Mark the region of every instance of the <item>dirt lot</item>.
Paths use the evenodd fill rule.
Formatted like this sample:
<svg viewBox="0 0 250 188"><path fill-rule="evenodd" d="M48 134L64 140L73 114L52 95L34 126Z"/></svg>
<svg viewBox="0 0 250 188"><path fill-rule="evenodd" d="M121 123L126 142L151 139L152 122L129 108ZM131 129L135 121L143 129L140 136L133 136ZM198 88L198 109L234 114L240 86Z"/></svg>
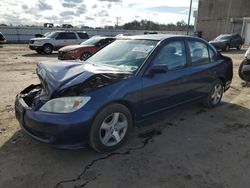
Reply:
<svg viewBox="0 0 250 188"><path fill-rule="evenodd" d="M6 45L0 49L0 129L0 188L25 187L37 188L46 187L79 187L102 188L145 187L194 188L246 188L250 186L250 88L242 87L242 82L238 77L237 72L239 64L243 57L244 51L238 52L233 50L225 54L233 58L235 75L231 89L224 95L223 102L220 106L214 109L207 109L197 104L164 115L157 121L148 122L146 127L135 129L128 143L115 153L107 154L98 154L89 149L73 150L59 150L51 148L32 139L21 131L14 115L13 105L15 96L18 92L29 84L38 82L35 72L36 62L43 60L57 60L57 53L49 56L38 55L28 49L27 45Z"/></svg>

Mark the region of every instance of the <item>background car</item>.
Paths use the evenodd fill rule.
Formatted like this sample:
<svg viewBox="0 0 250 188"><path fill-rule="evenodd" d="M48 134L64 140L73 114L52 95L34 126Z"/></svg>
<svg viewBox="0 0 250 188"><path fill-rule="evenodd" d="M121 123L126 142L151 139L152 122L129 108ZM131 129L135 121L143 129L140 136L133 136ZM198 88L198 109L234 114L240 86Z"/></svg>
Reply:
<svg viewBox="0 0 250 188"><path fill-rule="evenodd" d="M224 91L229 89L232 79L233 73L232 60L222 55L207 42L196 37L161 35L141 35L118 39L92 56L83 64L79 62L72 64L61 61L57 63L49 62L38 63L37 74L42 84L32 85L23 90L16 98L15 107L16 116L22 128L35 139L59 148L76 148L90 145L95 150L99 152L110 152L120 147L128 138L129 133L136 123L147 119L162 112L190 103L203 101L206 106L211 108L217 106L220 102Z"/></svg>
<svg viewBox="0 0 250 188"><path fill-rule="evenodd" d="M245 54L245 58L242 62L239 68L239 69L238 73L240 78L245 81L248 82L250 82L250 47L249 47Z"/></svg>
<svg viewBox="0 0 250 188"><path fill-rule="evenodd" d="M0 31L0 44L6 43L7 41L2 33Z"/></svg>
<svg viewBox="0 0 250 188"><path fill-rule="evenodd" d="M66 46L58 50L58 59L63 60L72 60L76 59L85 60L98 51L102 48L114 41L116 39L113 37L107 37L95 36L97 37L93 37L83 42L79 45L72 45Z"/></svg>
<svg viewBox="0 0 250 188"><path fill-rule="evenodd" d="M213 40L208 43L212 44L215 48L220 49L224 51L229 51L231 47L232 48L235 48L239 50L241 49L243 42L243 41L242 37L238 34L224 34L220 35Z"/></svg>
<svg viewBox="0 0 250 188"><path fill-rule="evenodd" d="M52 54L53 50L57 50L64 46L69 45L75 44L79 44L89 38L88 34L85 32L78 32L60 31L56 31L49 33L47 36L39 38L34 38L30 39L29 46L30 50L34 50L38 53Z"/></svg>

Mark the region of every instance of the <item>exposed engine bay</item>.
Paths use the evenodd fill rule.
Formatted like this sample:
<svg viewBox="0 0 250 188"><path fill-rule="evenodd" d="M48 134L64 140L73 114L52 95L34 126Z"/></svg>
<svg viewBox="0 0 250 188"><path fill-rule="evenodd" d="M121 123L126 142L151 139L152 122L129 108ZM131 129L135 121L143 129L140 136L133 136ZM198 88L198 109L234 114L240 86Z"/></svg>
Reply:
<svg viewBox="0 0 250 188"><path fill-rule="evenodd" d="M43 87L44 84L32 85L31 85L26 88L20 93L19 97L23 98L23 99L28 106L34 109L40 108L45 102L53 98L71 96L76 96L80 95L85 94L94 90L107 86L120 80L129 77L127 76L129 75L125 74L124 74L102 73L104 74L96 74L92 76L83 82L83 83L76 85L70 87L59 91L53 94L51 98L47 95L47 93Z"/></svg>

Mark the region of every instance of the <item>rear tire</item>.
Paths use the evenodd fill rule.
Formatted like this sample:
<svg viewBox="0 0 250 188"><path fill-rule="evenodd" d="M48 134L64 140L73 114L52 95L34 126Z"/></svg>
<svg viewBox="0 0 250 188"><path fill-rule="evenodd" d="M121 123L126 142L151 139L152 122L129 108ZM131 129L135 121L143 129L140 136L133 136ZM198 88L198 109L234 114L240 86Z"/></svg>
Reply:
<svg viewBox="0 0 250 188"><path fill-rule="evenodd" d="M131 130L133 123L132 116L129 110L123 105L115 103L107 106L98 113L94 119L89 135L89 142L91 147L96 151L101 153L105 152L109 152L113 151L117 149L122 145L123 145L128 138L130 130Z"/></svg>
<svg viewBox="0 0 250 188"><path fill-rule="evenodd" d="M218 105L221 101L223 95L224 89L223 84L220 80L216 80L218 81L215 81L209 92L205 98L204 101L204 105L209 108L213 108Z"/></svg>

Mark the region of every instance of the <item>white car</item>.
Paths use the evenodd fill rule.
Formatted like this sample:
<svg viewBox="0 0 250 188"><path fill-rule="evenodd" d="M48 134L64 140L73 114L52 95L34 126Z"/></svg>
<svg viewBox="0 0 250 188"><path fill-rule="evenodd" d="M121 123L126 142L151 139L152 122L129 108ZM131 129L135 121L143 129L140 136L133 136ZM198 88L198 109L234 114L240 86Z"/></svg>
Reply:
<svg viewBox="0 0 250 188"><path fill-rule="evenodd" d="M53 32L52 32L48 35L44 37L40 38L34 38L30 39L29 46L30 50L34 50L38 53L52 54L53 50L57 50L60 49L60 48L68 45L79 44L83 42L90 37L88 35L86 32L79 32L59 31L55 31Z"/></svg>

